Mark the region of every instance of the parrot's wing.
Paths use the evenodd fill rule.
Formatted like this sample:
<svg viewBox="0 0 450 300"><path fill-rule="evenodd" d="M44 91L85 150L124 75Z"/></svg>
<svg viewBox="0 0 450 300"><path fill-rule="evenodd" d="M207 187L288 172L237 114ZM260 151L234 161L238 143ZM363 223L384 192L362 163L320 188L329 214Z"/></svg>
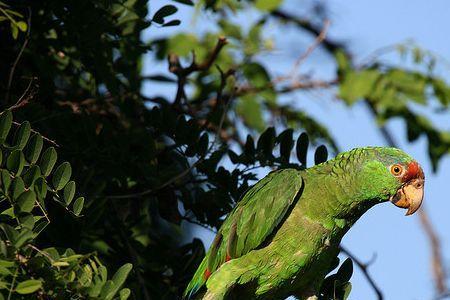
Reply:
<svg viewBox="0 0 450 300"><path fill-rule="evenodd" d="M271 173L253 186L245 195L229 215L218 232L206 256L191 281L186 290L185 295L191 295L197 292L211 274L227 261L244 255L252 250L262 246L269 237L276 232L277 228L288 215L301 195L303 182L300 171L292 169L285 169L277 171Z"/></svg>

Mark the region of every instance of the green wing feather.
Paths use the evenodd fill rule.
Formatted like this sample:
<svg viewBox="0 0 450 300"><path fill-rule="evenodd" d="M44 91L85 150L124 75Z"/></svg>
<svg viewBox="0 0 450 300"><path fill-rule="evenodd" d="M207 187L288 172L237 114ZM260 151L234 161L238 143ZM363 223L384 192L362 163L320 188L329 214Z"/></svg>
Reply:
<svg viewBox="0 0 450 300"><path fill-rule="evenodd" d="M277 228L289 213L291 209L299 198L301 193L303 182L300 171L292 169L286 169L277 171L271 173L254 185L245 195L229 215L218 232L210 248L184 293L185 297L189 298L200 290L200 289L206 282L210 274L217 270L222 264L231 259L241 257L252 250L262 246L269 236L275 232Z"/></svg>

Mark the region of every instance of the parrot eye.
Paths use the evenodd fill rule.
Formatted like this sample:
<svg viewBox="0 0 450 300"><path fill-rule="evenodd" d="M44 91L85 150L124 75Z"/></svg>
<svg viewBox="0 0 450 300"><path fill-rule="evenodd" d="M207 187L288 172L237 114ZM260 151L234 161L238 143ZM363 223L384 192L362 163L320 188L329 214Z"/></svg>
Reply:
<svg viewBox="0 0 450 300"><path fill-rule="evenodd" d="M404 170L403 166L402 166L399 164L395 164L390 167L390 171L392 175L397 176L397 177L402 175Z"/></svg>

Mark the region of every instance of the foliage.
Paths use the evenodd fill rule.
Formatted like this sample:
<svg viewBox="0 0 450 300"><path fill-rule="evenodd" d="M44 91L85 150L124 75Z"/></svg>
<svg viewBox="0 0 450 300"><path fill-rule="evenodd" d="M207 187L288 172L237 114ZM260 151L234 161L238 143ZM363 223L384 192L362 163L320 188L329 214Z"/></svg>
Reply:
<svg viewBox="0 0 450 300"><path fill-rule="evenodd" d="M72 171L70 163L64 162L56 166L57 153L54 147L49 147L43 150L44 140L41 134L32 130L28 121L21 123L13 122L12 111L6 110L0 116L1 161L0 166L0 203L1 207L0 220L0 298L11 299L60 299L69 297L111 299L118 295L115 299L127 299L128 289L119 290L131 269L131 264L125 265L108 281L107 268L102 264L94 253L83 255L77 254L71 249L46 248L41 250L34 245L40 233L51 223L47 207L53 203L57 204L75 216L79 216L83 208L84 197L74 198L76 191L76 183L70 180ZM17 127L14 134L9 134L13 125Z"/></svg>
<svg viewBox="0 0 450 300"><path fill-rule="evenodd" d="M439 110L446 110L449 104L450 88L444 80L433 73L434 64L440 64L432 55L415 47L402 46L399 54L414 58L417 69L411 70L382 63L377 56L363 64L356 64L345 45L328 39L322 40L322 47L336 62L336 79L322 80L309 76L278 76L273 66L266 64L261 54L273 51L276 40L266 35L273 21L281 29L291 28L305 35L318 36L324 19L323 7L312 7L308 17L289 15L280 0L260 1L202 0L195 3L189 0L170 1L156 8L145 0L77 1L40 1L23 0L10 5L16 22L31 22L16 34L10 22L0 18L0 30L5 64L0 65L2 108L13 110L23 132L12 142L4 137L4 141L18 148L4 148L2 166L23 180L24 188L35 184L49 185L49 197L42 211L31 208L34 223L46 222L45 214L52 220L38 237L32 233L18 248L20 254L44 272L39 276L10 252L7 261L14 265L0 265L0 272L8 284L22 283L19 289L36 293L55 291L102 297L107 293L121 299L174 299L180 295L205 252L194 223L209 228L218 228L229 211L261 173L261 168L306 167L308 145L326 144L332 153L338 150L337 143L325 126L289 99L303 97L299 92L324 90L338 94L339 100L350 106L365 102L381 125L397 117L405 121L410 142L424 134L428 142L430 157L436 168L441 157L449 151L449 135L417 112L416 106L429 108L437 98ZM177 10L181 7L213 16L214 26L206 26L199 35L185 30L165 35L165 27L189 28L182 22ZM31 134L30 123L36 131L58 143L58 157L69 163L50 172L57 151L49 149L40 155L48 162L42 166L34 150L41 142L37 133ZM347 263L337 273L346 276L327 280L322 295L349 294ZM15 206L28 212L32 191L39 199L39 192L30 189ZM320 145L313 155L316 163L326 160L328 149ZM242 16L250 11L258 16L243 26L233 16ZM145 30L164 33L149 41L143 40ZM118 291L130 269L129 262L135 266L124 289ZM143 74L144 55L150 59L150 74ZM176 90L169 96L160 93L167 85ZM16 221L14 207L4 225ZM105 274L106 268L118 272L109 281ZM73 200L75 187L86 199ZM18 223L11 223L10 230L22 230ZM168 72L157 67L167 62ZM293 160L292 152L296 152L298 162Z"/></svg>

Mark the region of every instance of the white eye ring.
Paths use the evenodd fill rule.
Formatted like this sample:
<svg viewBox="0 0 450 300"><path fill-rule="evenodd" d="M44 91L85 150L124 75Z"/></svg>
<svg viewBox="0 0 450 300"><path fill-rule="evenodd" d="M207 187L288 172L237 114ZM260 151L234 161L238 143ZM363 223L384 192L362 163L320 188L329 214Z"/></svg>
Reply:
<svg viewBox="0 0 450 300"><path fill-rule="evenodd" d="M398 164L394 164L390 166L389 169L392 175L396 177L400 177L404 175L405 169L402 165Z"/></svg>

